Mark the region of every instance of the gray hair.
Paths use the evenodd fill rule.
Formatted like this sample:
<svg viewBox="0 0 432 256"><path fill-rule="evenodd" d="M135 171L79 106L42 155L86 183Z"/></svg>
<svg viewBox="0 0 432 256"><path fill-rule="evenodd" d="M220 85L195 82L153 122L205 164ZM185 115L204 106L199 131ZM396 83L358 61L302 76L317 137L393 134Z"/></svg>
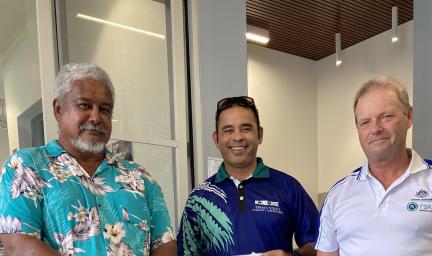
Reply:
<svg viewBox="0 0 432 256"><path fill-rule="evenodd" d="M386 76L380 76L370 80L363 84L356 94L354 101L353 108L355 113L356 107L360 97L367 93L372 87L383 87L388 86L392 88L395 92L399 101L401 104L403 111L408 112L411 107L409 102L409 98L408 93L405 86L398 80L394 78Z"/></svg>
<svg viewBox="0 0 432 256"><path fill-rule="evenodd" d="M114 88L110 79L107 73L103 69L92 63L70 63L63 66L57 76L55 80L55 84L54 97L56 101L62 102L65 94L71 90L71 87L74 81L79 80L88 79L92 80L96 80L100 82L107 87L111 94L113 102L115 101L115 95Z"/></svg>

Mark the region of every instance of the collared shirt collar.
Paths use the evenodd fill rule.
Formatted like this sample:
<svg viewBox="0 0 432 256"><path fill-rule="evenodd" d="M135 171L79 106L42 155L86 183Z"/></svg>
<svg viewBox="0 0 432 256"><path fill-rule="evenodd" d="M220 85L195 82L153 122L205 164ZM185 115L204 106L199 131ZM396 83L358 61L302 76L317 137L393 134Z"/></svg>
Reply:
<svg viewBox="0 0 432 256"><path fill-rule="evenodd" d="M270 176L268 167L264 164L262 159L258 157L257 158L257 165L255 169L252 174L252 177L257 178L269 178ZM230 176L226 170L224 164L225 163L222 163L219 168L217 173L216 174L215 180L216 184L221 182L227 178L231 177Z"/></svg>
<svg viewBox="0 0 432 256"><path fill-rule="evenodd" d="M52 140L45 145L46 150L51 157L56 158L60 155L64 153L66 153L68 156L76 161L77 160L59 144L57 140ZM105 148L104 157L105 155L104 159L96 171L94 175L101 172L103 170L107 167L107 164L111 165L115 165L116 164L118 160L115 155L110 152L107 148Z"/></svg>
<svg viewBox="0 0 432 256"><path fill-rule="evenodd" d="M61 154L63 153L67 153L70 155L58 142L57 140L50 140L45 146L46 149L49 154L53 157L57 157ZM111 164L112 164L114 156L106 147L105 150L105 160L106 160Z"/></svg>
<svg viewBox="0 0 432 256"><path fill-rule="evenodd" d="M412 174L425 170L430 169L431 167L415 150L411 149L407 149L411 155L411 160L409 165L406 171L406 174ZM371 175L369 168L367 160L362 167L360 175L360 180L366 180L367 176L372 177L372 173Z"/></svg>

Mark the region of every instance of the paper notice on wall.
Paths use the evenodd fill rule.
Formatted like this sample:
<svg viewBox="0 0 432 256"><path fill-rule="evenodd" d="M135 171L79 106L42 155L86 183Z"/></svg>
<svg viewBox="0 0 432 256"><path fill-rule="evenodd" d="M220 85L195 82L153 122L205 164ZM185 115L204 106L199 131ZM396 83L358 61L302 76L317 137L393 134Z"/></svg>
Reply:
<svg viewBox="0 0 432 256"><path fill-rule="evenodd" d="M224 159L213 157L208 157L207 164L208 162L208 176L206 177L209 177L216 173L217 173L218 170L220 165L222 164L223 160Z"/></svg>

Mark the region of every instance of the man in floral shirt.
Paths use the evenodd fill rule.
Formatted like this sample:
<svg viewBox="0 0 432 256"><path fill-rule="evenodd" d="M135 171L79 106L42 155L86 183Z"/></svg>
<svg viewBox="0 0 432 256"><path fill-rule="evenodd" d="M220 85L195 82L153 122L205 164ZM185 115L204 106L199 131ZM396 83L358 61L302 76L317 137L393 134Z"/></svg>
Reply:
<svg viewBox="0 0 432 256"><path fill-rule="evenodd" d="M93 64L66 64L56 77L55 98L53 104L55 117L58 123L59 138L42 147L19 150L7 160L0 173L0 239L7 255L176 255L175 238L170 225L170 220L161 189L144 168L135 163L116 157L105 148L111 133L111 121L115 95L113 86L105 71Z"/></svg>

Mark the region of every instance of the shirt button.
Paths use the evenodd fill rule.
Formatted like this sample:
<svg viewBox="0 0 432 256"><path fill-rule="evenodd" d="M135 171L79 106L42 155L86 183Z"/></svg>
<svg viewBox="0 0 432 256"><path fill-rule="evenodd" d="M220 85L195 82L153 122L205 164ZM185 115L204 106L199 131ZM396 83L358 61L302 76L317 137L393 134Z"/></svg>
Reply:
<svg viewBox="0 0 432 256"><path fill-rule="evenodd" d="M239 185L239 188L243 188L243 185Z"/></svg>
<svg viewBox="0 0 432 256"><path fill-rule="evenodd" d="M240 196L240 200L244 200L244 197L242 196Z"/></svg>

